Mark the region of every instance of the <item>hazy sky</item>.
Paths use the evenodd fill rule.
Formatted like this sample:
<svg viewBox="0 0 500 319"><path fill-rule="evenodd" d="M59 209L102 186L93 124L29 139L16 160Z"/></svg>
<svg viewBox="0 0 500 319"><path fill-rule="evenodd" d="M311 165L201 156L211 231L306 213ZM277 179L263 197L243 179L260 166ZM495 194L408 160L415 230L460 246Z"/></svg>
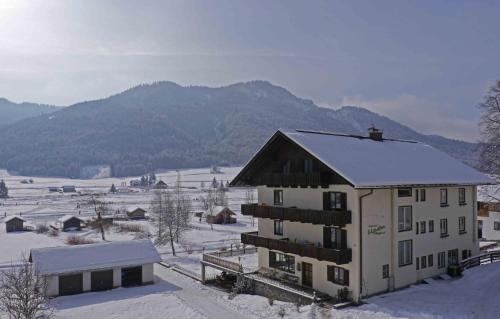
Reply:
<svg viewBox="0 0 500 319"><path fill-rule="evenodd" d="M500 77L500 1L323 1L162 1L50 0L36 1L0 0L0 95L17 102L24 101L65 105L81 101L105 97L141 83L163 80L175 81L183 85L198 85L219 86L247 80L262 79L285 87L298 96L309 98L323 106L359 105L388 116L425 133L435 133L468 140L478 139L476 124L478 115L477 104L485 94L487 87Z"/></svg>

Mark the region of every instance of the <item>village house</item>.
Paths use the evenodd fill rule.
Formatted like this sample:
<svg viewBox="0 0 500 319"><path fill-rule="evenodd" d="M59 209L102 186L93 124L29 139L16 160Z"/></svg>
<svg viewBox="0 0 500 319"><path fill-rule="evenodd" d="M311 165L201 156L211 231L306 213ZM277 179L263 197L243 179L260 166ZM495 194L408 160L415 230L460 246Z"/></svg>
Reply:
<svg viewBox="0 0 500 319"><path fill-rule="evenodd" d="M138 207L131 211L127 212L127 217L133 220L144 219L145 219L145 216L146 210L143 209Z"/></svg>
<svg viewBox="0 0 500 319"><path fill-rule="evenodd" d="M112 289L118 287L127 287L154 283L154 277L153 264L162 261L156 249L150 240L131 240L105 243L32 249L30 255L30 259L36 270L47 281L47 296L54 296L71 295L91 291L100 291Z"/></svg>
<svg viewBox="0 0 500 319"><path fill-rule="evenodd" d="M211 216L207 211L206 214L206 222L209 224L232 224L237 222L236 218L233 216L237 215L231 210L227 207L221 206L215 206L213 210L213 214Z"/></svg>
<svg viewBox="0 0 500 319"><path fill-rule="evenodd" d="M78 217L71 215L65 215L58 220L60 224L63 231L74 230L81 230L82 225L85 221L82 219Z"/></svg>
<svg viewBox="0 0 500 319"><path fill-rule="evenodd" d="M303 286L342 299L346 297L355 301L368 296L397 289L446 272L448 267L479 252L477 226L476 185L494 183L488 177L428 145L416 142L383 138L383 132L371 127L368 136L361 136L299 130L291 131L278 130L232 181L231 186L257 186L258 204L242 204L242 214L259 218L257 232L241 234L242 243L257 246L259 267Z"/></svg>
<svg viewBox="0 0 500 319"><path fill-rule="evenodd" d="M6 226L6 232L12 232L23 231L24 229L24 224L26 221L25 219L19 216L10 216L6 218L5 217L4 222Z"/></svg>
<svg viewBox="0 0 500 319"><path fill-rule="evenodd" d="M76 191L76 187L72 185L64 185L66 186L62 186L62 189L64 193L75 193Z"/></svg>

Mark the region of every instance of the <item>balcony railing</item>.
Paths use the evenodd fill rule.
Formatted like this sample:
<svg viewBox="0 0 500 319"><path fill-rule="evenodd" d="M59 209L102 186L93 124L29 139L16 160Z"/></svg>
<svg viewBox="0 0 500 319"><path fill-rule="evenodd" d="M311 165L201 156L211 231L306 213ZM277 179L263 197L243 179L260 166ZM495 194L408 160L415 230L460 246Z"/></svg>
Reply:
<svg viewBox="0 0 500 319"><path fill-rule="evenodd" d="M351 262L352 258L352 253L350 248L342 249L332 249L305 244L298 243L290 241L287 239L273 239L259 236L257 232L253 232L249 233L241 233L241 242L244 244L253 245L257 247L262 247L287 253L298 255L304 257L308 257L322 261L326 261L333 262L339 265Z"/></svg>
<svg viewBox="0 0 500 319"><path fill-rule="evenodd" d="M305 209L291 208L271 206L267 206L255 204L241 204L241 211L243 215L249 215L255 217L275 219L285 220L295 222L307 223L331 226L342 227L351 223L351 212L346 210L339 211L335 210L329 211Z"/></svg>
<svg viewBox="0 0 500 319"><path fill-rule="evenodd" d="M309 186L314 187L323 186L328 187L330 180L330 175L327 173L311 172L313 173L290 173L286 174L280 173L272 173L262 174L259 178L258 184L265 185L273 187L305 187Z"/></svg>

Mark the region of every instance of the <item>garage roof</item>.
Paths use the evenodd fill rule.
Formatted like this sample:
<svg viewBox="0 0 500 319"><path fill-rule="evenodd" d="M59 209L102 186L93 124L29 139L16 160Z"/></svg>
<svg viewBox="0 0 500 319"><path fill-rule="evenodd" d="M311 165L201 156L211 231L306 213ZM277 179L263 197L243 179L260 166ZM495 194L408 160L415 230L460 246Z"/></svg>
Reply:
<svg viewBox="0 0 500 319"><path fill-rule="evenodd" d="M144 264L160 262L161 258L156 249L150 240L132 240L130 241L121 241L105 243L84 245L41 248L32 249L30 255L30 260L41 275L56 275L119 267L135 266Z"/></svg>

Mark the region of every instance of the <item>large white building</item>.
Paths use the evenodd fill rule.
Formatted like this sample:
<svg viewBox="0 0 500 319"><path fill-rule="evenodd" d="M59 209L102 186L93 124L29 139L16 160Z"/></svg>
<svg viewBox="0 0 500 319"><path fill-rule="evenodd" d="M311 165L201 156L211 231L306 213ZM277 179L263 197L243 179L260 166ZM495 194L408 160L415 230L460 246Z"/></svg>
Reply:
<svg viewBox="0 0 500 319"><path fill-rule="evenodd" d="M258 204L242 205L242 213L259 218L258 232L242 234L242 243L258 246L259 267L290 281L336 297L346 287L352 300L358 301L363 297L400 288L446 271L447 267L479 252L477 229L476 185L493 183L489 178L440 151L422 143L382 138L382 132L372 128L369 137L299 130L293 131L278 130L247 164L232 182L232 186L257 186Z"/></svg>

